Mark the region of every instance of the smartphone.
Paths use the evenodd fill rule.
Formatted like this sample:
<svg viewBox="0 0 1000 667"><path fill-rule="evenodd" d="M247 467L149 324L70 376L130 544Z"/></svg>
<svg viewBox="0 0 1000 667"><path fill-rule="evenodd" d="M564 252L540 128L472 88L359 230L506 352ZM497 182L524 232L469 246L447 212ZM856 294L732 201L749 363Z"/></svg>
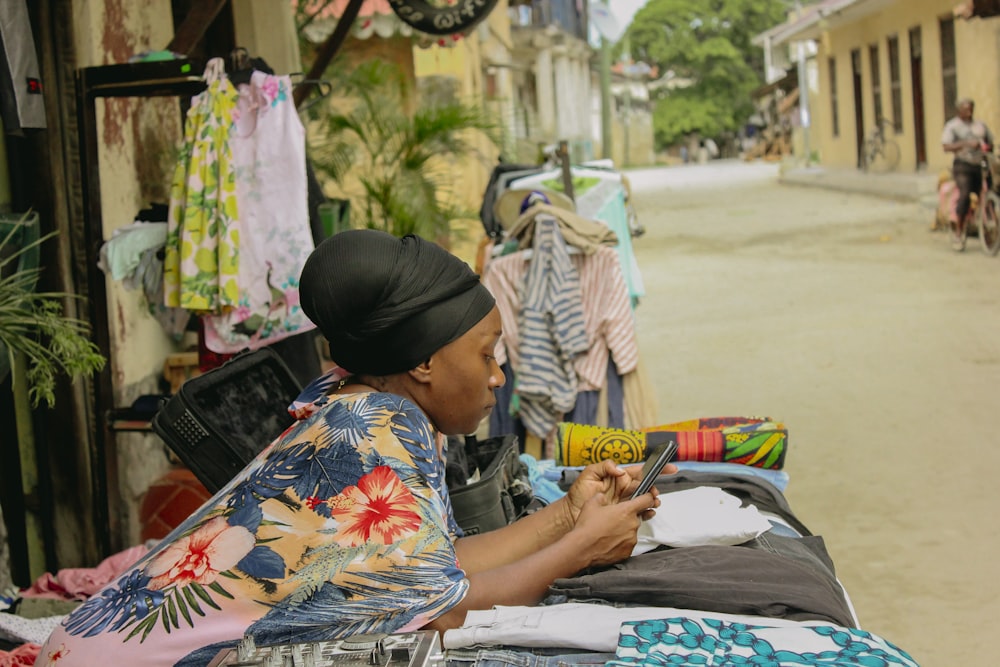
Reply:
<svg viewBox="0 0 1000 667"><path fill-rule="evenodd" d="M660 448L651 452L645 461L642 468L642 476L638 487L633 493L631 497L633 499L647 492L652 486L658 476L664 465L671 461L676 454L678 448L676 442L671 440Z"/></svg>

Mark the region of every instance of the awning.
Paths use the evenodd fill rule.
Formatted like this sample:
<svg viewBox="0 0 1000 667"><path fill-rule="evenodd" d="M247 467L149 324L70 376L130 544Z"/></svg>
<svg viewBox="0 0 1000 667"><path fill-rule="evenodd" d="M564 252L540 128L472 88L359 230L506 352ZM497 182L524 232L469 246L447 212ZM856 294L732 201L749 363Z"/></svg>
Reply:
<svg viewBox="0 0 1000 667"><path fill-rule="evenodd" d="M416 30L399 19L393 11L388 0L365 0L351 28L350 35L357 39L368 39L372 37L388 38L396 35L413 38L420 47L435 46L450 46L464 37L459 33L443 37L430 35ZM293 4L299 4L309 14L319 11L318 15L301 31L308 41L322 44L335 29L350 0L336 0L328 3L322 0L292 0Z"/></svg>
<svg viewBox="0 0 1000 667"><path fill-rule="evenodd" d="M754 38L754 43L763 43L768 37L772 46L780 45L788 42L818 39L824 31L855 23L895 3L897 0L823 0L817 4L804 8L798 18L772 28Z"/></svg>

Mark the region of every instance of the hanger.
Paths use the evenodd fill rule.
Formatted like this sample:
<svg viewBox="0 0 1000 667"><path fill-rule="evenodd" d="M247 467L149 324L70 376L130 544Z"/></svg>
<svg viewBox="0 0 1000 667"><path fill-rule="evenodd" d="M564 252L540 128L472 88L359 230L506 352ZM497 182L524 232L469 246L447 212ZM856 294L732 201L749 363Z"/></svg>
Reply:
<svg viewBox="0 0 1000 667"><path fill-rule="evenodd" d="M249 83L252 75L254 71L259 71L273 75L274 71L263 58L249 56L251 55L245 47L235 47L230 54L227 70L228 78L234 86L241 84Z"/></svg>
<svg viewBox="0 0 1000 667"><path fill-rule="evenodd" d="M529 249L520 250L503 255L504 245L503 243L492 246L491 251L491 256L496 257L501 256L515 255L529 261L533 255L533 250L529 248ZM569 255L577 255L584 254L578 247L566 244L566 250Z"/></svg>
<svg viewBox="0 0 1000 667"><path fill-rule="evenodd" d="M230 54L227 66L227 75L233 86L249 82L254 71L260 71L273 76L274 71L263 58L251 57L246 47L235 47ZM319 94L307 104L300 106L298 110L302 111L306 109L332 94L334 88L331 81L324 79L302 79L293 82L293 86L308 85L318 88ZM289 77L301 77L305 75L301 72L291 73Z"/></svg>
<svg viewBox="0 0 1000 667"><path fill-rule="evenodd" d="M302 104L298 107L298 111L304 111L331 95L334 89L333 83L326 79L313 79L303 78L293 82L293 86L309 85L315 87L319 93L307 102ZM293 78L298 77L304 77L304 73L300 72L296 72L289 75Z"/></svg>

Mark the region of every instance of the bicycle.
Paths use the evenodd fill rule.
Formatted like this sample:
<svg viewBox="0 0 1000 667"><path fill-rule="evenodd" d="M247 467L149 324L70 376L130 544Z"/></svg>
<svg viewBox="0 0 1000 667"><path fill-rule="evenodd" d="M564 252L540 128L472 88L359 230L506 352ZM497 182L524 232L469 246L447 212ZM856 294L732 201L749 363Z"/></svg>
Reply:
<svg viewBox="0 0 1000 667"><path fill-rule="evenodd" d="M866 172L870 170L887 172L895 170L899 163L901 155L899 145L892 139L887 137L885 127L891 127L891 122L885 119L880 119L871 133L864 141L861 158L861 169Z"/></svg>
<svg viewBox="0 0 1000 667"><path fill-rule="evenodd" d="M949 225L951 233L952 247L955 251L964 251L967 237L974 231L979 238L982 251L991 256L996 255L1000 249L1000 195L994 187L994 173L996 157L991 153L986 153L980 162L981 174L981 182L979 192L970 193L970 203L968 211L958 225ZM959 192L956 186L951 195L951 211L957 208Z"/></svg>

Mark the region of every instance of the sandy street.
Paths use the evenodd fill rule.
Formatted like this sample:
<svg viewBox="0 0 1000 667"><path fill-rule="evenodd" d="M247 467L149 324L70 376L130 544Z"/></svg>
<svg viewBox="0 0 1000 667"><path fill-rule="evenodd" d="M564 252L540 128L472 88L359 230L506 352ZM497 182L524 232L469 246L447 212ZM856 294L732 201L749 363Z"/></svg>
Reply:
<svg viewBox="0 0 1000 667"><path fill-rule="evenodd" d="M789 429L787 497L800 519L816 534L823 536L864 627L905 649L924 667L992 664L983 649L995 636L993 622L1000 614L1000 579L997 575L1000 446L993 431L1000 421L1000 257L986 257L974 237L963 255L952 252L943 233L928 232L932 212L918 205L778 183L775 165L734 163L629 171L640 220L648 232L634 242L647 293L637 311L641 350L657 386L661 422L704 416L765 415L785 422Z"/></svg>

